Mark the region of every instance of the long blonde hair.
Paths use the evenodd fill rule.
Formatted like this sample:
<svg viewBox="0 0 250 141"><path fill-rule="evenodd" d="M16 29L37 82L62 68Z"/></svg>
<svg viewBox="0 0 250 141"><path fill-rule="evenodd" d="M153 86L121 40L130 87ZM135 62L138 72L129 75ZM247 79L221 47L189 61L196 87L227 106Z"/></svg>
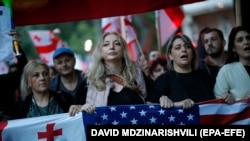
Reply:
<svg viewBox="0 0 250 141"><path fill-rule="evenodd" d="M136 69L135 64L131 61L128 50L128 46L124 38L119 34L115 32L106 32L108 33L104 33L102 37L96 47L93 53L91 62L89 66L89 69L87 73L87 79L88 85L93 85L99 90L105 90L106 86L105 87L106 70L109 69L105 67L105 64L104 59L103 59L101 54L104 41L105 37L112 34L112 35L116 35L118 37L122 47L123 52L122 67L122 73L124 80L124 85L127 87L132 89L136 87L134 81L135 83Z"/></svg>

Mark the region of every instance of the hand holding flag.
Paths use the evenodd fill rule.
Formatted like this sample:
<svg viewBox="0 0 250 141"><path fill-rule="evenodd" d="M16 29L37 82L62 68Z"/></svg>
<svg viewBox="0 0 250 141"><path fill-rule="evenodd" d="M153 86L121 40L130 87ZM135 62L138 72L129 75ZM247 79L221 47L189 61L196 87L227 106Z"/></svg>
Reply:
<svg viewBox="0 0 250 141"><path fill-rule="evenodd" d="M86 129L83 127L91 126L108 125L117 128L121 125L130 125L126 127L133 129L138 125L158 125L163 127L161 128L167 128L162 125L227 125L250 125L250 101L246 100L238 101L233 104L227 104L221 99L213 100L197 104L193 108L184 110L176 107L168 109L161 108L159 104L130 105L97 107L94 114L87 114L86 112L82 112L71 118L68 113L45 116L0 122L0 132L1 134L0 141L11 141L44 140L71 140L74 138L75 141L86 141ZM220 127L229 129L237 126L209 126L209 129ZM178 128L187 128L191 126L178 126ZM205 126L197 126L200 128L208 128ZM247 138L250 134L246 132L246 136Z"/></svg>

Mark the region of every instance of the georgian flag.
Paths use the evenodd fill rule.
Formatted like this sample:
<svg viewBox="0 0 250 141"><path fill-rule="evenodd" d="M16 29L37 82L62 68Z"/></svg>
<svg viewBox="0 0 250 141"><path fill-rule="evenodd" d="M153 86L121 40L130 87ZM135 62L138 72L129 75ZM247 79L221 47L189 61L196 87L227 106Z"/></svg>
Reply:
<svg viewBox="0 0 250 141"><path fill-rule="evenodd" d="M182 23L185 17L184 13L180 6L176 7L173 7L160 10L156 11L156 18L159 22L159 29L158 29L160 33L160 38L162 48L164 45L168 40L182 25Z"/></svg>
<svg viewBox="0 0 250 141"><path fill-rule="evenodd" d="M53 65L53 57L52 57L54 52L57 48L66 47L65 43L57 36L52 32L54 31L48 30L30 30L32 31L28 31L29 37L30 35L31 40L33 43L42 61L49 65Z"/></svg>
<svg viewBox="0 0 250 141"><path fill-rule="evenodd" d="M117 33L121 34L121 24L120 17L118 16L116 17L102 18L101 24L102 26L102 31L103 33L108 32L119 32Z"/></svg>
<svg viewBox="0 0 250 141"><path fill-rule="evenodd" d="M69 117L69 116L68 112L64 114L60 114L45 116L31 118L27 118L2 122L0 122L0 141L73 141L71 140L78 141L86 141L85 130L83 125L82 114L80 113L76 115L73 117Z"/></svg>
<svg viewBox="0 0 250 141"><path fill-rule="evenodd" d="M99 127L103 125L108 125L112 128L119 128L119 125L131 125L126 128L135 128L134 124L143 127L142 125L159 125L164 127L171 127L171 125L214 125L208 128L214 127L234 128L237 126L220 126L223 125L250 125L250 99L241 100L236 102L233 104L226 104L223 99L216 99L195 104L191 109L183 109L179 107L175 107L168 109L163 108L158 104L125 105L115 106L107 106L97 107L94 113L90 114L82 111L73 117L70 117L68 113L58 114L46 116L5 121L0 123L0 141L73 141L86 141L90 132L88 127ZM186 128L186 126L174 126L181 128ZM250 136L247 132L246 132L245 138ZM246 129L249 126L245 126ZM244 129L243 126L240 128Z"/></svg>
<svg viewBox="0 0 250 141"><path fill-rule="evenodd" d="M9 8L4 6L0 6L0 61L8 62L9 61L14 59L13 47L12 42L12 38L9 34L9 33L11 29L11 17Z"/></svg>
<svg viewBox="0 0 250 141"><path fill-rule="evenodd" d="M127 37L123 37L126 39L128 46L128 48L132 61L136 61L138 56L139 56L139 48L137 42L137 35L134 28L132 24L132 20L131 15L127 15L129 16L124 16L124 20L123 20L125 27L124 25L125 35ZM117 32L120 34L122 34L122 27L121 18L123 17L118 16L116 17L114 17L102 18L102 31L103 33L108 32Z"/></svg>

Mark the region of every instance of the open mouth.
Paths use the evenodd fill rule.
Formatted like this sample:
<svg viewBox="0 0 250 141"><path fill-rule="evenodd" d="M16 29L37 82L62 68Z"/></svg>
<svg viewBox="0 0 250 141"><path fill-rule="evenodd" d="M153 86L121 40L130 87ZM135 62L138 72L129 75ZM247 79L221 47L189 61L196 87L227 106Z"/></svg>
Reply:
<svg viewBox="0 0 250 141"><path fill-rule="evenodd" d="M186 59L188 58L188 55L181 55L181 57L179 58Z"/></svg>
<svg viewBox="0 0 250 141"><path fill-rule="evenodd" d="M244 47L244 51L250 51L250 47L246 47L245 49Z"/></svg>

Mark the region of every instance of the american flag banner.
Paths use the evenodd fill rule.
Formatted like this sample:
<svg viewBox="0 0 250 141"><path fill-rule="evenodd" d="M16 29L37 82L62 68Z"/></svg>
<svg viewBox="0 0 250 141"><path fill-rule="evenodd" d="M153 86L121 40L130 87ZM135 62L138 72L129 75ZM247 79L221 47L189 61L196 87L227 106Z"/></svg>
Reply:
<svg viewBox="0 0 250 141"><path fill-rule="evenodd" d="M83 118L85 125L104 125L108 124L113 125L152 125L150 124L161 125L171 124L174 125L190 125L211 124L216 125L243 124L250 124L250 100L236 102L235 104L231 105L224 103L222 99L217 99L215 100L207 101L200 104L196 104L195 106L190 109L186 109L184 110L180 108L175 107L169 109L161 108L159 104L137 105L118 106L98 107L93 114L87 114L83 112Z"/></svg>
<svg viewBox="0 0 250 141"><path fill-rule="evenodd" d="M200 120L200 124L207 125L232 125L250 125L250 99L248 99L240 100L231 105L232 104L226 104L223 99L216 99L218 100L214 100L203 102L198 105L199 107Z"/></svg>
<svg viewBox="0 0 250 141"><path fill-rule="evenodd" d="M180 108L176 108L167 109L161 108L159 104L141 105L113 106L97 107L93 114L88 114L84 112L79 113L73 117L70 117L68 113L45 116L13 120L0 122L0 141L51 141L86 141L88 133L88 127L101 127L98 125L108 126L111 128L119 127L119 125L131 128L142 125L157 125L153 127L177 127L181 128L197 125L194 127L208 127L198 125L250 125L250 100L237 101L235 104L226 104L220 99L217 100L213 100L197 104L191 109L184 110ZM225 126L225 128L236 128L236 126ZM218 126L209 126L209 130ZM249 136L250 134L246 132L246 136ZM170 126L163 126L168 125Z"/></svg>
<svg viewBox="0 0 250 141"><path fill-rule="evenodd" d="M139 105L121 106L101 107L97 108L95 112L92 114L87 114L83 113L83 119L85 124L104 125L108 124L115 125L151 125L149 124L162 125L171 124L176 125L195 124L199 124L199 110L198 106L195 106L195 107L191 109L185 110L179 108L175 108L167 109L161 108L159 104L152 104L148 105Z"/></svg>

